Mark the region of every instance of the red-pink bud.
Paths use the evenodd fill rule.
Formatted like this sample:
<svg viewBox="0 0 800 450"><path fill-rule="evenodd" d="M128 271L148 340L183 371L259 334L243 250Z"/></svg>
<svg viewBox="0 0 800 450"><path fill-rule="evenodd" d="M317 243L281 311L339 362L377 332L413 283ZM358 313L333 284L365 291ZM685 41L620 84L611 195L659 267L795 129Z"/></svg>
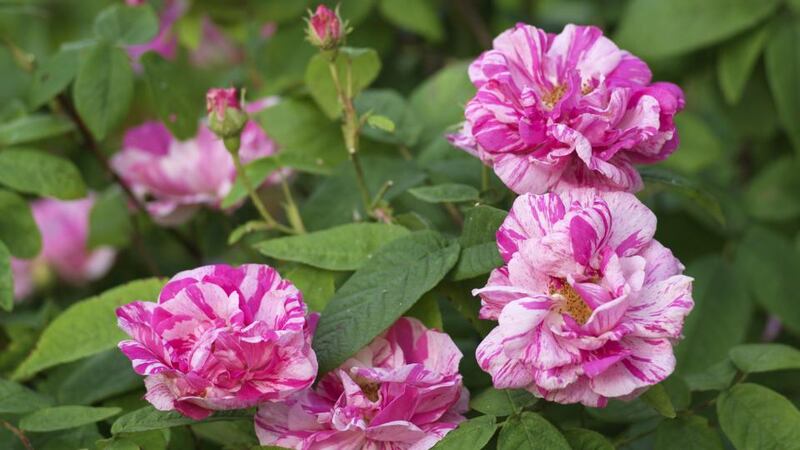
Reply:
<svg viewBox="0 0 800 450"><path fill-rule="evenodd" d="M206 101L207 111L210 115L213 114L220 119L224 117L226 108L241 110L241 106L239 102L238 94L236 88L230 87L232 88L215 88L209 89L206 96Z"/></svg>
<svg viewBox="0 0 800 450"><path fill-rule="evenodd" d="M126 0L126 4L129 6L139 6L145 4L146 0Z"/></svg>
<svg viewBox="0 0 800 450"><path fill-rule="evenodd" d="M314 46L327 51L340 45L346 28L338 14L322 4L317 7L315 11L308 20L309 25L307 32L308 39Z"/></svg>

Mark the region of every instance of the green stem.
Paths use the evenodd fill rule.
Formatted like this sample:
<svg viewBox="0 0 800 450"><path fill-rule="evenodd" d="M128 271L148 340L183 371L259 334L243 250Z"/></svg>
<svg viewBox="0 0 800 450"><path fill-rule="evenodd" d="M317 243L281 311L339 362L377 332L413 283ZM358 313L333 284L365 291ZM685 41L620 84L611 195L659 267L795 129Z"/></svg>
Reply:
<svg viewBox="0 0 800 450"><path fill-rule="evenodd" d="M365 209L368 215L372 213L371 202L372 198L366 183L363 169L358 154L360 123L353 103L352 92L352 74L350 63L347 64L347 85L345 90L340 81L336 64L334 59L329 62L329 70L343 110L342 131L349 158L353 165L355 170L357 183Z"/></svg>
<svg viewBox="0 0 800 450"><path fill-rule="evenodd" d="M297 206L294 200L293 195L284 175L279 168L278 174L280 178L282 188L289 212L288 216L293 227L298 234L305 234L306 230Z"/></svg>
<svg viewBox="0 0 800 450"><path fill-rule="evenodd" d="M255 191L242 163L237 150L231 152L237 174L241 179L244 186L248 193L249 197L260 214L269 227L283 232L289 234L296 234L295 230L285 226L275 220L265 207Z"/></svg>

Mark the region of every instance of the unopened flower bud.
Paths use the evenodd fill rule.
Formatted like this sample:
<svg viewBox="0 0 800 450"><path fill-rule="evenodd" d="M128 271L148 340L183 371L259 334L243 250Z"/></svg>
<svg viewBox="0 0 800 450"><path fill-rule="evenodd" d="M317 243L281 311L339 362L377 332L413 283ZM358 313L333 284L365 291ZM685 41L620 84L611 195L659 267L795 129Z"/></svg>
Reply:
<svg viewBox="0 0 800 450"><path fill-rule="evenodd" d="M344 35L347 33L347 24L343 23L338 13L338 9L334 12L324 5L319 5L315 11L308 19L307 38L310 43L321 50L331 50L340 46L343 42Z"/></svg>
<svg viewBox="0 0 800 450"><path fill-rule="evenodd" d="M248 120L246 112L242 110L237 91L235 88L213 88L208 91L206 98L207 102L208 123L209 129L226 142L226 148L228 142L233 143L237 141ZM227 148L231 151L238 151L238 146L235 148Z"/></svg>

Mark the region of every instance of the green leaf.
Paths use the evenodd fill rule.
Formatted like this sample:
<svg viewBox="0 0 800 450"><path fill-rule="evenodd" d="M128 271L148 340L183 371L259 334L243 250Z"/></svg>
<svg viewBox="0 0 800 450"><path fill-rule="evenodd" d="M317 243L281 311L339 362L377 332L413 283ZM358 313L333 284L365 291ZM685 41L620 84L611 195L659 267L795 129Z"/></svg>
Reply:
<svg viewBox="0 0 800 450"><path fill-rule="evenodd" d="M356 98L355 105L359 116L369 113L378 114L387 118L395 124L395 129L391 132L374 128L364 128L361 133L375 140L392 144L402 144L406 146L411 146L415 145L419 137L422 127L405 99L395 91L387 89L371 89L363 92Z"/></svg>
<svg viewBox="0 0 800 450"><path fill-rule="evenodd" d="M13 374L13 379L25 379L47 368L96 354L105 350L113 348L126 336L116 325L115 308L134 301L155 301L165 281L161 279L152 278L130 282L114 288L94 297L75 303L58 316L43 332L35 349Z"/></svg>
<svg viewBox="0 0 800 450"><path fill-rule="evenodd" d="M746 187L744 198L748 212L757 219L768 221L781 221L794 219L800 216L800 179L796 176L800 169L800 165L793 156L784 156L773 161L759 171Z"/></svg>
<svg viewBox="0 0 800 450"><path fill-rule="evenodd" d="M726 359L708 367L704 370L684 376L687 384L692 391L723 390L730 386L737 372L731 361Z"/></svg>
<svg viewBox="0 0 800 450"><path fill-rule="evenodd" d="M34 72L28 93L29 105L33 110L46 103L65 90L75 77L78 69L78 52L71 50L66 50L62 49L53 55L43 63L37 66Z"/></svg>
<svg viewBox="0 0 800 450"><path fill-rule="evenodd" d="M662 384L656 384L651 387L641 395L642 402L643 401L663 416L669 418L675 418L676 414L675 409L666 390Z"/></svg>
<svg viewBox="0 0 800 450"><path fill-rule="evenodd" d="M440 330L443 330L443 320L440 308L438 302L438 297L434 291L431 291L422 296L405 314L405 316L415 318L419 320L428 328Z"/></svg>
<svg viewBox="0 0 800 450"><path fill-rule="evenodd" d="M352 96L355 97L377 77L381 67L380 57L373 49L361 49L345 47L338 51L335 62L339 81L342 89L347 89L347 67L351 69L352 85ZM342 107L339 101L338 96L329 66L329 55L320 53L314 56L309 63L305 75L305 82L311 95L326 115L331 118L336 118L340 116Z"/></svg>
<svg viewBox="0 0 800 450"><path fill-rule="evenodd" d="M508 212L485 205L481 205L466 211L462 234L459 240L462 249L460 257L452 275L454 280L463 280L487 273L493 269L501 266L503 261L499 254L496 242L496 234Z"/></svg>
<svg viewBox="0 0 800 450"><path fill-rule="evenodd" d="M262 220L253 220L244 223L236 227L230 234L228 238L228 245L233 245L240 241L245 235L259 231L267 231L272 227Z"/></svg>
<svg viewBox="0 0 800 450"><path fill-rule="evenodd" d="M490 415L486 415L467 420L459 424L457 428L447 433L444 438L435 444L431 450L450 450L481 449L486 445L495 433L497 426L495 417Z"/></svg>
<svg viewBox="0 0 800 450"><path fill-rule="evenodd" d="M64 158L35 150L29 149L14 148L3 150L0 154L0 183L18 191L66 200L82 198L86 196L86 187L78 168L70 161Z"/></svg>
<svg viewBox="0 0 800 450"><path fill-rule="evenodd" d="M732 105L738 103L741 98L748 80L753 72L756 63L769 37L769 27L764 26L739 36L721 49L717 68L717 74L720 86L726 101Z"/></svg>
<svg viewBox="0 0 800 450"><path fill-rule="evenodd" d="M253 186L261 186L273 172L280 169L280 163L278 157L273 156L255 159L244 166L248 179ZM231 189L222 202L221 207L224 209L230 208L248 197L249 194L240 176L237 176Z"/></svg>
<svg viewBox="0 0 800 450"><path fill-rule="evenodd" d="M374 223L353 223L325 230L302 235L292 236L266 240L253 246L263 254L279 260L298 262L324 269L345 271L359 269L373 257L374 252L384 245L409 233L405 228L397 225Z"/></svg>
<svg viewBox="0 0 800 450"><path fill-rule="evenodd" d="M19 424L19 428L25 431L38 432L44 432L62 430L76 427L101 421L120 413L122 408L114 407L63 406L55 406L41 409L22 418Z"/></svg>
<svg viewBox="0 0 800 450"><path fill-rule="evenodd" d="M17 258L29 259L38 255L41 248L41 237L36 223L27 202L15 193L0 189L0 241L4 242L11 254Z"/></svg>
<svg viewBox="0 0 800 450"><path fill-rule="evenodd" d="M319 184L312 194L302 206L301 211L306 227L310 230L317 230L352 222L355 218L364 219L366 215L356 182L354 167L349 161L345 161L336 169L332 175ZM392 180L393 184L386 192L384 198L388 203L410 188L423 182L427 175L418 167L415 161L407 161L395 158L363 156L361 160L365 175L365 180L370 192L376 193L386 181Z"/></svg>
<svg viewBox="0 0 800 450"><path fill-rule="evenodd" d="M133 96L134 78L126 53L122 49L114 47L106 43L99 43L90 49L81 61L73 91L76 109L94 136L98 139L103 139L126 115Z"/></svg>
<svg viewBox="0 0 800 450"><path fill-rule="evenodd" d="M51 399L20 384L0 378L0 414L21 414L47 407L53 403Z"/></svg>
<svg viewBox="0 0 800 450"><path fill-rule="evenodd" d="M0 309L7 311L12 311L14 304L14 283L13 274L11 266L11 255L5 244L0 241Z"/></svg>
<svg viewBox="0 0 800 450"><path fill-rule="evenodd" d="M309 101L290 99L281 102L254 115L264 130L281 148L278 155L281 165L312 173L327 174L340 163L347 159L347 154L342 141L341 131L338 125L333 123Z"/></svg>
<svg viewBox="0 0 800 450"><path fill-rule="evenodd" d="M675 122L681 138L680 148L667 160L662 165L676 169L683 173L690 174L696 173L715 164L722 158L724 151L721 140L712 130L708 123L696 113L686 112L675 117Z"/></svg>
<svg viewBox="0 0 800 450"><path fill-rule="evenodd" d="M748 0L672 0L668 1L656 0L635 0L630 2L620 21L614 41L621 47L641 57L650 58L660 58L682 54L714 44L734 35L756 24L773 13L780 4L781 0L766 0L755 2Z"/></svg>
<svg viewBox="0 0 800 450"><path fill-rule="evenodd" d="M747 344L736 346L730 350L730 357L734 364L742 371L748 373L753 373L783 370L795 370L800 369L800 350L784 344L772 343L766 343L764 344Z"/></svg>
<svg viewBox="0 0 800 450"><path fill-rule="evenodd" d="M142 377L132 370L131 362L122 352L114 348L88 358L78 364L75 368L60 384L56 396L60 404L67 404L88 405L142 386Z"/></svg>
<svg viewBox="0 0 800 450"><path fill-rule="evenodd" d="M623 401L615 399L610 400L605 408L587 408L586 411L589 415L604 422L615 423L631 423L638 422L659 417L653 408L648 405L639 397L631 401Z"/></svg>
<svg viewBox="0 0 800 450"><path fill-rule="evenodd" d="M640 167L640 174L646 185L658 187L681 195L695 203L702 210L709 214L711 218L715 220L717 224L724 226L726 221L719 202L717 198L704 189L697 183L683 176L666 169L659 167Z"/></svg>
<svg viewBox="0 0 800 450"><path fill-rule="evenodd" d="M6 123L0 126L0 147L16 145L41 140L68 133L74 129L74 125L69 121L61 117L45 114L32 114L34 115L23 116L15 120Z"/></svg>
<svg viewBox="0 0 800 450"><path fill-rule="evenodd" d="M722 430L738 450L780 450L795 446L800 440L800 411L785 397L765 387L749 383L743 383L735 386L728 391L721 393L717 400L717 413Z"/></svg>
<svg viewBox="0 0 800 450"><path fill-rule="evenodd" d="M470 399L470 408L484 414L498 416L507 416L520 411L524 408L533 404L538 400L531 393L523 389L496 389L492 387L488 387Z"/></svg>
<svg viewBox="0 0 800 450"><path fill-rule="evenodd" d="M89 223L89 234L87 244L90 249L106 246L110 246L118 248L124 248L129 244L132 232L132 219L130 215L126 198L122 190L117 186L112 186L97 197L90 212Z"/></svg>
<svg viewBox="0 0 800 450"><path fill-rule="evenodd" d="M376 129L390 133L394 133L396 128L395 123L389 118L385 116L381 115L374 114L370 114L367 118L367 124Z"/></svg>
<svg viewBox="0 0 800 450"><path fill-rule="evenodd" d="M800 292L796 289L793 281L800 272L800 253L787 239L764 228L753 227L746 233L737 250L736 263L739 274L745 281L751 293L759 303L771 313L778 316L786 328L800 334Z"/></svg>
<svg viewBox="0 0 800 450"><path fill-rule="evenodd" d="M94 33L99 38L122 45L131 45L147 42L156 36L159 26L158 18L151 7L145 4L134 7L125 6L120 4L108 7L98 14L94 23Z"/></svg>
<svg viewBox="0 0 800 450"><path fill-rule="evenodd" d="M431 203L458 202L464 202L477 201L479 197L479 191L473 187L468 185L452 183L446 183L432 186L423 186L414 188L409 190L410 194L419 199Z"/></svg>
<svg viewBox="0 0 800 450"><path fill-rule="evenodd" d="M566 439L555 426L538 414L530 412L523 412L522 414L509 417L501 430L497 446L498 450L572 450Z"/></svg>
<svg viewBox="0 0 800 450"><path fill-rule="evenodd" d="M285 274L285 278L289 280L302 292L304 301L311 311L321 312L335 293L335 286L336 274L330 271L306 265L300 264L295 267Z"/></svg>
<svg viewBox="0 0 800 450"><path fill-rule="evenodd" d="M579 428L565 429L563 433L572 450L614 450L614 446L601 434L591 430Z"/></svg>
<svg viewBox="0 0 800 450"><path fill-rule="evenodd" d="M324 310L314 340L314 345L321 373L330 371L371 341L405 312L425 293L439 283L458 259L459 244L449 242L440 235L432 231L420 231L398 239L379 249L368 264L359 269L339 290Z"/></svg>
<svg viewBox="0 0 800 450"><path fill-rule="evenodd" d="M380 0L379 4L381 13L388 21L399 27L410 31L420 35L433 42L438 42L442 40L444 32L441 23L434 6L436 2L428 0Z"/></svg>
<svg viewBox="0 0 800 450"><path fill-rule="evenodd" d="M660 423L656 430L654 450L685 450L692 449L715 450L723 450L722 442L718 432L710 427L706 418L695 415L690 416L684 416L671 420L665 420Z"/></svg>
<svg viewBox="0 0 800 450"><path fill-rule="evenodd" d="M695 278L693 285L693 297L695 304L693 311L686 319L683 331L685 338L675 349L680 373L695 373L706 370L710 364L726 359L730 348L744 341L753 313L751 302L741 278L730 264L715 256L697 261L689 266L687 273Z"/></svg>
<svg viewBox="0 0 800 450"><path fill-rule="evenodd" d="M246 409L240 410L219 411L202 421L196 421L185 416L175 411L160 411L150 406L145 407L126 414L116 419L111 428L113 434L140 432L193 424L225 420L236 420L244 418L252 419L253 415L253 410Z"/></svg>
<svg viewBox="0 0 800 450"><path fill-rule="evenodd" d="M464 120L464 105L475 93L475 89L469 80L467 73L468 62L459 62L447 66L426 80L413 91L410 97L410 106L415 113L419 123L423 124L421 139L425 144L434 139L441 139L443 133L446 128Z"/></svg>
<svg viewBox="0 0 800 450"><path fill-rule="evenodd" d="M176 138L184 140L194 137L197 131L200 116L204 113L203 92L195 87L187 76L186 69L182 66L167 61L155 52L150 52L141 57L145 78L158 116Z"/></svg>
<svg viewBox="0 0 800 450"><path fill-rule="evenodd" d="M787 17L783 20L778 20L772 27L774 31L768 41L765 56L767 77L781 124L788 135L796 151L800 153L800 130L797 126L800 121L800 86L797 82L800 77L800 22Z"/></svg>

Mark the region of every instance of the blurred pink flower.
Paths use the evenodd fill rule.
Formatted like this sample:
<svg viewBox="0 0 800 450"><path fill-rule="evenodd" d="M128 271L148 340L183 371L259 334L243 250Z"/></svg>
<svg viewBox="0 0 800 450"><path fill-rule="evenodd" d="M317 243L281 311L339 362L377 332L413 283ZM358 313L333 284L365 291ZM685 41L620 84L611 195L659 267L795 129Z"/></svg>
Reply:
<svg viewBox="0 0 800 450"><path fill-rule="evenodd" d="M145 202L149 212L162 225L176 225L187 221L200 205L218 208L221 201L229 193L235 179L236 173L232 158L221 140L204 125L200 126L197 136L187 141L178 141L161 122L147 122L127 131L124 137L123 149L112 158L112 167L126 182L140 199ZM251 120L246 125L241 135L240 155L244 163L277 153L277 146L256 122ZM275 104L278 100L274 97L256 101L246 106L247 111L253 113ZM277 173L267 179L267 184L279 181Z"/></svg>
<svg viewBox="0 0 800 450"><path fill-rule="evenodd" d="M453 144L480 158L485 164L490 165L507 186L517 193L544 193L561 182L633 191L642 189L641 179L633 164L658 162L669 156L678 146L678 137L673 118L685 105L681 88L671 83L651 83L651 73L646 63L626 51L621 50L596 27L567 25L559 35L550 34L529 25L520 24L495 38L493 49L485 52L470 65L469 75L478 92L467 104L465 113L466 121L461 131L449 137Z"/></svg>
<svg viewBox="0 0 800 450"><path fill-rule="evenodd" d="M525 388L538 396L560 403L580 403L595 407L605 406L608 398L632 398L671 374L676 366L671 344L680 337L684 319L693 307L691 278L681 275L684 267L669 251L653 238L657 223L654 214L633 195L625 192L606 192L584 188L540 195L525 194L517 198L510 213L497 233L498 247L506 265L493 271L486 286L473 292L482 298L481 318L498 320L499 324L478 347L477 359L481 368L491 374L496 388Z"/></svg>
<svg viewBox="0 0 800 450"><path fill-rule="evenodd" d="M163 411L174 410L194 419L206 418L213 410L237 409L251 407L264 402L280 400L310 386L317 374L316 357L311 347L311 339L317 315L307 316L301 292L269 266L250 264L235 268L225 265L206 266L176 274L163 288L157 302L137 301L117 308L118 325L134 340L121 341L119 348L132 362L135 372L146 376L147 399L155 408Z"/></svg>
<svg viewBox="0 0 800 450"><path fill-rule="evenodd" d="M343 27L341 19L338 14L321 3L308 20L307 37L311 44L321 49L326 50L334 48L341 44Z"/></svg>
<svg viewBox="0 0 800 450"><path fill-rule="evenodd" d="M401 318L392 327L340 367L323 377L315 390L307 390L280 403L261 404L255 420L257 434L262 445L274 445L296 449L353 449L370 448L424 450L430 448L464 419L461 414L467 410L468 392L464 389L458 367L462 355L449 336L426 328L417 319Z"/></svg>
<svg viewBox="0 0 800 450"><path fill-rule="evenodd" d="M39 255L31 260L12 259L12 270L14 278L15 299L19 300L31 294L35 288L36 271L42 268L52 270L62 280L74 285L80 285L99 278L107 273L114 261L116 252L111 247L103 247L90 251L87 247L89 228L89 216L94 200L93 196L78 200L66 201L51 199L40 199L33 202L31 206L34 219L40 231L42 239L42 249Z"/></svg>
<svg viewBox="0 0 800 450"><path fill-rule="evenodd" d="M225 36L209 17L203 17L202 22L200 39L197 47L191 52L190 57L193 66L202 68L236 64L241 61L244 55L242 50L233 42Z"/></svg>
<svg viewBox="0 0 800 450"><path fill-rule="evenodd" d="M146 43L128 46L127 51L129 56L134 62L135 66L140 67L138 62L142 55L150 51L154 51L166 59L171 60L175 58L178 46L177 35L173 29L173 25L187 11L187 5L185 0L165 0L164 5L159 17L159 29L157 34L151 41ZM134 7L144 4L144 1L130 0L125 1L129 6Z"/></svg>

